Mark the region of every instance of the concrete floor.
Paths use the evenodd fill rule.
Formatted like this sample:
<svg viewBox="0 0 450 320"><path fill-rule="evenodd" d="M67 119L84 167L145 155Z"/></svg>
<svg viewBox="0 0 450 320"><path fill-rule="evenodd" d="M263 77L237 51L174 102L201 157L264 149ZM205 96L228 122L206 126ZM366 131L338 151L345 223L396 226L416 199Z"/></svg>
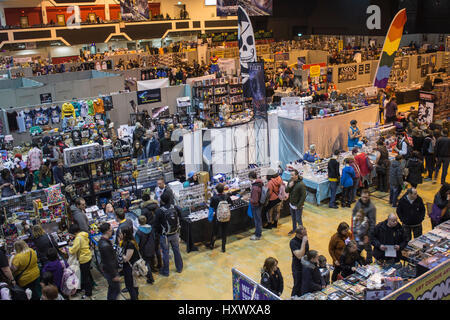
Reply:
<svg viewBox="0 0 450 320"><path fill-rule="evenodd" d="M289 247L291 236L287 235L291 227L291 220L289 216L281 219L278 228L270 230L263 229L263 235L261 241L254 241L248 240L255 229L239 234L228 237L226 254L220 251L220 239L216 243L216 249L211 250L200 244L199 251L187 254L185 243L180 244L184 263L184 268L181 274L176 273L173 259L170 260L170 274L168 278L154 274L155 281L153 285L146 284L145 279L140 279L140 293L139 298L143 300L167 300L182 299L191 300L204 299L223 300L232 299L232 285L231 268L234 267L259 282L260 278L260 270L266 258L272 256L277 258L284 280L284 291L282 295L282 299L289 299L293 283L291 271L291 253ZM350 224L351 214L351 208L329 209L327 203L325 202L318 206L306 202L303 217L303 222L308 231L308 236L311 249L317 250L326 257L329 262L328 244L330 237L334 234L339 223L344 221ZM394 210L388 203L388 194L374 192L371 197L377 209L377 222L383 221ZM432 202L435 194L440 188L440 183L425 182L418 186L418 192L425 202ZM106 282L94 266L92 271L96 284L93 299L98 300L106 299ZM424 233L431 229L431 224L427 216L423 224ZM122 294L118 299L129 299L128 293ZM446 181L450 182L450 175Z"/></svg>

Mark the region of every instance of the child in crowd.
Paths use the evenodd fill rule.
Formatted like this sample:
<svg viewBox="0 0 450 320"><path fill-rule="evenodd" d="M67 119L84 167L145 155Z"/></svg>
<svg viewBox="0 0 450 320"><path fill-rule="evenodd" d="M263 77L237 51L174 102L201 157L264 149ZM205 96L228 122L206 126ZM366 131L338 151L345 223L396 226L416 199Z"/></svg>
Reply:
<svg viewBox="0 0 450 320"><path fill-rule="evenodd" d="M367 217L366 217L363 209L360 209L356 214L353 219L353 230L354 238L357 244L358 252L360 253L364 250L366 250L366 257L368 257L368 263L372 262L372 248L369 239L368 230L369 232L369 222Z"/></svg>
<svg viewBox="0 0 450 320"><path fill-rule="evenodd" d="M330 269L331 271L333 267L327 263L326 257L322 255L321 254L318 258L319 264L319 270L321 274L323 281L323 285L327 285L326 286L330 284Z"/></svg>
<svg viewBox="0 0 450 320"><path fill-rule="evenodd" d="M342 171L342 174L340 184L341 184L343 188L342 207L350 207L351 199L351 194L353 189L353 184L355 177L355 173L354 169L350 166L350 160L351 159L347 158L344 160L345 166Z"/></svg>

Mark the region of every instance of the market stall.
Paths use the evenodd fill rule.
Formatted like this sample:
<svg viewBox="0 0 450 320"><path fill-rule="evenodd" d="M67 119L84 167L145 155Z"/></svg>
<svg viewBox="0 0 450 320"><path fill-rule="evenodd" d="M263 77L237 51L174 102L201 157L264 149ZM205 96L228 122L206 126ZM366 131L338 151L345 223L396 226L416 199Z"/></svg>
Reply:
<svg viewBox="0 0 450 320"><path fill-rule="evenodd" d="M355 273L341 280L336 281L322 290L306 294L298 299L303 300L420 300L439 300L446 299L445 290L440 287L448 281L450 266L449 260L450 252L450 222L446 221L429 232L409 242L406 248L402 252L404 263L388 264L372 264L365 266L358 266Z"/></svg>

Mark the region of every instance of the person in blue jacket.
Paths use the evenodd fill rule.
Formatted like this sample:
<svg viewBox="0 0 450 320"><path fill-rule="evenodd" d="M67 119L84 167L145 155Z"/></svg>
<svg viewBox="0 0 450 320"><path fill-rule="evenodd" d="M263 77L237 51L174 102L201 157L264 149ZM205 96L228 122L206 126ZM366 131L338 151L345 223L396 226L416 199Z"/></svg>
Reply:
<svg viewBox="0 0 450 320"><path fill-rule="evenodd" d="M344 169L343 167L340 183L342 185L343 189L342 207L350 207L352 190L355 177L355 173L354 169L350 166L350 159L346 158L344 161L345 165Z"/></svg>
<svg viewBox="0 0 450 320"><path fill-rule="evenodd" d="M348 131L348 148L350 152L354 147L358 145L359 140L362 136L360 131L358 127L357 126L357 121L355 120L351 120L350 123L351 125Z"/></svg>
<svg viewBox="0 0 450 320"><path fill-rule="evenodd" d="M313 163L314 162L320 158L316 152L316 148L314 144L313 143L310 147L309 151L307 151L304 155L303 160L309 162Z"/></svg>

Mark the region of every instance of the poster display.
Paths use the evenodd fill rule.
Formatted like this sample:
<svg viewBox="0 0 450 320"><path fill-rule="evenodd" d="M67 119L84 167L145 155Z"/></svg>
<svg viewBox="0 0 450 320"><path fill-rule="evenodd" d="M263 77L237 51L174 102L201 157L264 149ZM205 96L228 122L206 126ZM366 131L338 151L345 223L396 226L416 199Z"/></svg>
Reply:
<svg viewBox="0 0 450 320"><path fill-rule="evenodd" d="M267 16L272 15L273 9L273 0L217 0L216 8L217 10L217 16L233 16L237 15L238 6L240 6L251 16Z"/></svg>
<svg viewBox="0 0 450 320"><path fill-rule="evenodd" d="M161 90L159 87L158 89L154 89L139 91L137 91L137 99L138 105L146 104L150 103L161 102Z"/></svg>
<svg viewBox="0 0 450 320"><path fill-rule="evenodd" d="M421 75L422 79L424 76L425 78L428 72L428 64L425 64L421 66Z"/></svg>
<svg viewBox="0 0 450 320"><path fill-rule="evenodd" d="M338 70L338 81L339 83L356 80L357 74L356 75L357 70L356 69L356 65L352 65L352 66L339 67Z"/></svg>
<svg viewBox="0 0 450 320"><path fill-rule="evenodd" d="M51 93L47 93L43 94L40 94L40 99L41 103L51 103L52 101L52 97Z"/></svg>
<svg viewBox="0 0 450 320"><path fill-rule="evenodd" d="M360 75L364 74L364 64L363 66L362 64L358 66L358 74Z"/></svg>
<svg viewBox="0 0 450 320"><path fill-rule="evenodd" d="M422 60L420 55L418 55L417 58L417 68L421 68L421 62Z"/></svg>
<svg viewBox="0 0 450 320"><path fill-rule="evenodd" d="M302 69L302 66L306 64L306 57L298 57L297 60L297 67L298 69Z"/></svg>
<svg viewBox="0 0 450 320"><path fill-rule="evenodd" d="M233 300L282 300L278 296L274 294L236 269L232 268L233 295Z"/></svg>
<svg viewBox="0 0 450 320"><path fill-rule="evenodd" d="M140 21L149 19L149 8L147 0L120 0L121 16L122 20L127 21Z"/></svg>
<svg viewBox="0 0 450 320"><path fill-rule="evenodd" d="M366 63L368 64L365 64L365 74L371 73L370 72L370 63Z"/></svg>
<svg viewBox="0 0 450 320"><path fill-rule="evenodd" d="M433 116L434 102L435 96L433 93L425 92L419 92L419 97L418 118L418 123L423 124L425 123L429 125L433 120Z"/></svg>
<svg viewBox="0 0 450 320"><path fill-rule="evenodd" d="M249 87L251 91L252 102L254 110L254 114L255 118L267 118L267 107L265 91L264 70L264 64L261 62L253 62L248 64L249 68Z"/></svg>
<svg viewBox="0 0 450 320"><path fill-rule="evenodd" d="M311 65L310 70L310 77L319 77L321 74L321 69L320 65Z"/></svg>

